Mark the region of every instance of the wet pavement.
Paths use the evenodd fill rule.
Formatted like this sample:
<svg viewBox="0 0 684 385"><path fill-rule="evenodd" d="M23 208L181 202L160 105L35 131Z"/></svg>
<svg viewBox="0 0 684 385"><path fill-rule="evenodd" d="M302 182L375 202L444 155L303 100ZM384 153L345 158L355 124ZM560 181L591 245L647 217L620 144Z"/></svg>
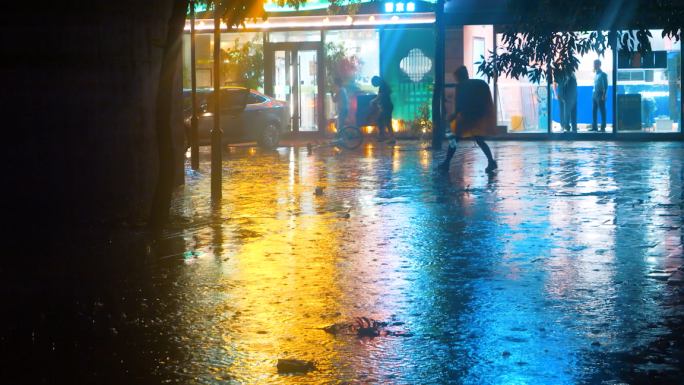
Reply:
<svg viewBox="0 0 684 385"><path fill-rule="evenodd" d="M543 142L490 142L500 170L485 174L486 160L474 142L461 142L448 174L430 171L445 153L426 151L418 141L400 141L395 147L370 142L352 152L320 147L308 155L306 148L283 148L268 152L246 147L225 150L223 204L211 206L208 148L203 149L201 172L186 170L186 185L174 196L173 225L158 241L151 241L136 220L71 229L35 228L32 241L14 242L8 250L14 262L0 268L6 305L0 331L0 351L9 383L475 384L684 383L684 287L678 282L682 260L683 143ZM386 322L389 335L362 338L351 332L328 334L322 327L363 317ZM286 357L313 361L317 370L299 374L278 374L276 362Z"/></svg>

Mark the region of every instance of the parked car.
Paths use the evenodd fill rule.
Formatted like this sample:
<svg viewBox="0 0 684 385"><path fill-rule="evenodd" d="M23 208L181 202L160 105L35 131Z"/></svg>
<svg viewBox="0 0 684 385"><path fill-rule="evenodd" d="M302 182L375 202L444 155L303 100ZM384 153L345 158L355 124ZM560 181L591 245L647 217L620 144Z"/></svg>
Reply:
<svg viewBox="0 0 684 385"><path fill-rule="evenodd" d="M277 100L254 90L238 87L222 87L221 92L221 108L220 123L223 134L223 144L247 142L255 141L261 146L267 148L273 148L277 146L283 133L291 130L290 108L287 102ZM211 132L214 127L214 89L198 89L197 93L199 137L199 145L211 145ZM192 110L191 90L184 88L184 119L187 142L189 147Z"/></svg>

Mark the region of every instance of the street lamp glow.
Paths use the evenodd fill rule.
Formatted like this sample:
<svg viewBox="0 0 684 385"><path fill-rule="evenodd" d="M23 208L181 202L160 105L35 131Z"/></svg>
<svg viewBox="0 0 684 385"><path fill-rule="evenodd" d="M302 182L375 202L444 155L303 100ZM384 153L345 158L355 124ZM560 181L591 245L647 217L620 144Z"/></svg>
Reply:
<svg viewBox="0 0 684 385"><path fill-rule="evenodd" d="M396 11L399 12L403 12L404 10L404 3L397 3L396 6Z"/></svg>
<svg viewBox="0 0 684 385"><path fill-rule="evenodd" d="M386 3L385 6L385 11L388 12L393 12L394 10L394 4L392 3Z"/></svg>
<svg viewBox="0 0 684 385"><path fill-rule="evenodd" d="M412 12L415 11L415 3L410 2L409 4L408 2L406 9L408 12Z"/></svg>
<svg viewBox="0 0 684 385"><path fill-rule="evenodd" d="M374 14L373 16L372 14L369 18L369 22L374 22L375 20Z"/></svg>
<svg viewBox="0 0 684 385"><path fill-rule="evenodd" d="M352 24L353 20L354 19L350 16L348 16L346 20L346 21L348 24Z"/></svg>

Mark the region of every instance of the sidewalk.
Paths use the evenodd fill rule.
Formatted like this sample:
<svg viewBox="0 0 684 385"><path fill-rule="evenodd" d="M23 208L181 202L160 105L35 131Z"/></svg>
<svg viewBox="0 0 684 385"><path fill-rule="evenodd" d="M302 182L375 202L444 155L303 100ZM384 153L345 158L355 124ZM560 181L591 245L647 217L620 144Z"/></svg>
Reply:
<svg viewBox="0 0 684 385"><path fill-rule="evenodd" d="M668 281L684 263L682 240L684 143L548 142L490 142L500 170L485 174L486 159L474 142L461 142L448 173L432 172L445 151L426 151L418 141L400 141L394 146L372 142L352 151L318 148L309 155L305 147L280 147L273 152L245 146L226 149L223 161L223 200L216 206L210 200L210 148L202 148L200 172L186 168L186 185L174 194L173 224L161 239L151 243L136 226L124 225L116 231L81 243L52 242L39 233L35 242L8 253L31 262L33 269L19 275L1 269L6 297L12 299L0 328L8 378L17 373L40 381L47 378L82 383L102 383L102 377L118 383L175 382L281 384L310 383L602 383L682 383L684 300L679 282ZM350 333L328 334L321 327L354 320L358 316L385 322L388 334L370 338ZM305 375L279 375L275 366L279 357L315 361L316 371ZM34 262L47 254L51 263Z"/></svg>

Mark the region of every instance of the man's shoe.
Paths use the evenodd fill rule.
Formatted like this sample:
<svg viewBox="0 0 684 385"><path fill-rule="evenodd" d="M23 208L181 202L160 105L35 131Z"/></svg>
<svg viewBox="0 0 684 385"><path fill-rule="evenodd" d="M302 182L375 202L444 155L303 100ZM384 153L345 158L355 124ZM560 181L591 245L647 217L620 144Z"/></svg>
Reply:
<svg viewBox="0 0 684 385"><path fill-rule="evenodd" d="M602 128L598 131L601 132L605 132L605 128Z"/></svg>
<svg viewBox="0 0 684 385"><path fill-rule="evenodd" d="M396 140L394 139L392 139L386 142L386 143L391 145L396 143Z"/></svg>
<svg viewBox="0 0 684 385"><path fill-rule="evenodd" d="M592 128L587 131L591 132L596 132L599 130L596 128Z"/></svg>
<svg viewBox="0 0 684 385"><path fill-rule="evenodd" d="M485 170L485 172L490 172L496 170L498 167L498 165L496 161L491 161L493 162L490 162Z"/></svg>
<svg viewBox="0 0 684 385"><path fill-rule="evenodd" d="M375 141L378 142L383 142L384 140L385 139L379 138Z"/></svg>
<svg viewBox="0 0 684 385"><path fill-rule="evenodd" d="M434 167L433 170L438 171L448 171L449 169L449 163L445 162L442 162Z"/></svg>

